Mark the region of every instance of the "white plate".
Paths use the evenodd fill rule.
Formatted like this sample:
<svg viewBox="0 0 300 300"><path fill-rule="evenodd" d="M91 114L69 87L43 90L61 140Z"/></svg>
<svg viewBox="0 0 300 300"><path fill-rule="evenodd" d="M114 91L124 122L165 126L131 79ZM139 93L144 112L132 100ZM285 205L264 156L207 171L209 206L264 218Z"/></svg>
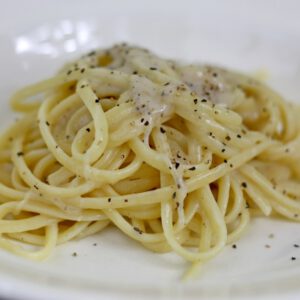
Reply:
<svg viewBox="0 0 300 300"><path fill-rule="evenodd" d="M91 48L108 46L115 42L125 41L135 43L151 49L162 55L189 61L206 61L250 72L262 69L269 71L269 83L291 100L299 101L300 79L300 20L299 15L300 3L296 1L177 1L121 1L13 1L5 2L0 11L0 65L1 125L13 117L8 111L8 98L14 90L21 86L52 75L63 62ZM180 276L188 265L174 254L158 255L145 250L135 242L112 229L78 242L74 241L59 247L50 259L42 263L26 261L0 250L0 296L19 299L151 299L155 297L159 299L253 299L300 299L300 249L293 247L295 243L300 243L300 225L285 221L257 219L252 221L247 233L237 244L237 249L227 248L215 259L205 265L199 279L185 283L180 281ZM297 257L297 261L291 261L291 256ZM274 234L274 239L269 238L269 234ZM77 258L71 255L77 251ZM265 248L266 243L272 248Z"/></svg>

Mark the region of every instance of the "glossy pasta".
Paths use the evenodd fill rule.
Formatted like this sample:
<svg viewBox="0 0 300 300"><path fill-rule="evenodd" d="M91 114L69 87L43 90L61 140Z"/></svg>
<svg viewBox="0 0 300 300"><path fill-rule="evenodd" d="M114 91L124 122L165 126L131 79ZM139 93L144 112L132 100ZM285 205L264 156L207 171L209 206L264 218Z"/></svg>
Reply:
<svg viewBox="0 0 300 300"><path fill-rule="evenodd" d="M40 259L48 257L57 245L100 232L109 225L113 225L130 238L136 240L146 248L156 252L173 251L192 263L195 267L217 255L227 244L236 241L244 232L252 217L258 214L268 217L280 215L295 221L300 221L300 168L299 159L300 151L298 107L287 102L264 84L247 76L213 66L197 65L185 65L158 57L146 50L121 44L105 50L94 51L67 65L54 77L19 90L11 99L12 109L21 113L21 118L3 133L0 140L0 247L29 258Z"/></svg>

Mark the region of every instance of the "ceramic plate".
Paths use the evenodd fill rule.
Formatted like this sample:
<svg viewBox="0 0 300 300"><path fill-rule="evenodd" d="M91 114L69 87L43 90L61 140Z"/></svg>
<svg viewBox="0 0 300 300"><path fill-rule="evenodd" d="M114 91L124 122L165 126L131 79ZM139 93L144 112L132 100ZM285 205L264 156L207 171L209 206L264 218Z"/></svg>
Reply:
<svg viewBox="0 0 300 300"><path fill-rule="evenodd" d="M31 1L11 1L3 3L0 12L0 90L1 100L0 119L3 126L14 117L9 111L8 100L14 90L24 85L51 76L66 61L96 47L107 47L116 42L129 42L149 48L160 55L190 62L208 62L252 73L262 71L268 74L267 79L270 85L292 101L300 101L300 20L299 15L300 3L296 1L171 1L91 1ZM181 277L188 264L174 254L155 254L143 249L140 245L111 228L98 235L79 241L74 241L62 246L45 262L38 263L25 260L0 250L0 296L16 299L142 299L251 299L300 299L300 249L293 246L300 243L300 225L284 220L269 220L257 218L252 221L246 233L234 249L229 246L215 259L203 266L197 279L186 282L181 282ZM290 260L292 256L297 257L295 261ZM78 254L75 258L73 252Z"/></svg>

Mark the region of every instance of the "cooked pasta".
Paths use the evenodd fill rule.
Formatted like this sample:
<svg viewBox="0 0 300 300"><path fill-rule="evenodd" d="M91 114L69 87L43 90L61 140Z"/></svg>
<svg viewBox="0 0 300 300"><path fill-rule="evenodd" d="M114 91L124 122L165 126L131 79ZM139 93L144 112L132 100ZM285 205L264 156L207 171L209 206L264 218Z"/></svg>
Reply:
<svg viewBox="0 0 300 300"><path fill-rule="evenodd" d="M124 234L152 251L159 252L173 251L193 264L192 272L201 264L217 255L224 247L240 238L252 218L258 214L270 217L281 215L294 221L300 221L300 165L299 110L297 106L289 103L263 83L239 73L208 65L187 65L160 58L146 50L122 44L108 49L94 51L64 66L56 76L19 90L10 101L14 111L21 113L21 117L2 134L0 141L0 235L0 247L22 256L35 259L44 259L52 253L56 245L98 233L109 225L115 226ZM24 244L35 246L27 248Z"/></svg>

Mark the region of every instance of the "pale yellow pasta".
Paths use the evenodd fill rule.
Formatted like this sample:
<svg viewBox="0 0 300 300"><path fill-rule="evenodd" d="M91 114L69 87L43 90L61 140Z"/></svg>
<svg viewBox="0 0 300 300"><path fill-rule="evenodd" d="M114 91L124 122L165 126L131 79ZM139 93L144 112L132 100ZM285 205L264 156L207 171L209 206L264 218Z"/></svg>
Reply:
<svg viewBox="0 0 300 300"><path fill-rule="evenodd" d="M282 215L294 221L300 221L299 187L300 163L299 107L286 102L264 84L250 77L213 66L197 65L185 65L158 57L146 50L122 44L108 49L94 51L63 67L55 77L21 89L11 99L12 108L21 114L21 118L4 132L0 138L0 247L16 254L35 259L44 259L52 253L56 245L98 233L110 224L148 249L157 252L173 251L192 263L185 277L193 275L201 264L217 255L228 244L240 239L250 221L259 211L266 216ZM25 247L21 244L30 244L33 248Z"/></svg>

